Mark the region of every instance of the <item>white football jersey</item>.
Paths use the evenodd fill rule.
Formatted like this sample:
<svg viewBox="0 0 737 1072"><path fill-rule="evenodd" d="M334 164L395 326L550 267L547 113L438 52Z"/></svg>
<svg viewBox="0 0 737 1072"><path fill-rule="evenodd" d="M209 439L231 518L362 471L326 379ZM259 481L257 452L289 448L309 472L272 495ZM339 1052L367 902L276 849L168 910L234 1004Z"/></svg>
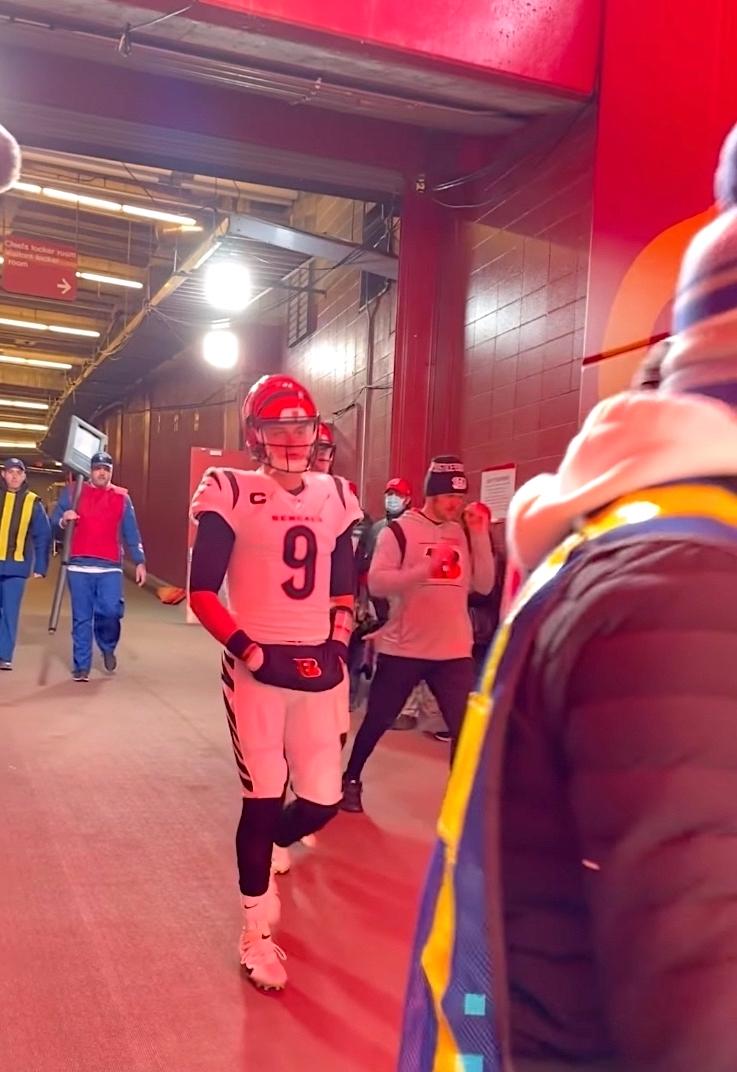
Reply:
<svg viewBox="0 0 737 1072"><path fill-rule="evenodd" d="M236 536L226 576L230 609L239 626L257 643L321 644L329 635L331 555L338 537L353 526L362 514L356 498L344 482L327 474L305 472L302 491L295 495L283 489L273 478L261 471L208 469L192 501L192 520L210 511L224 518Z"/></svg>

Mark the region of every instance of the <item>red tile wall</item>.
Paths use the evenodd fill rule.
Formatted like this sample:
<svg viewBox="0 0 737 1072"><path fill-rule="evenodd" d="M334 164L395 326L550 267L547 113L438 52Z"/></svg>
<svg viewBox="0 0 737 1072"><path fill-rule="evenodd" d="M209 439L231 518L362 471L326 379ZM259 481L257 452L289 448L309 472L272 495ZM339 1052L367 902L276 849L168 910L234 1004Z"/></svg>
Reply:
<svg viewBox="0 0 737 1072"><path fill-rule="evenodd" d="M339 268L328 273L325 262L317 262L316 286L327 290L326 295L318 297L318 329L304 342L286 350L282 369L304 383L313 394L324 419L333 422L337 438L336 472L358 482L361 447L362 414L369 394L366 390L369 328L368 313L360 308L360 272L349 268ZM376 388L370 392L364 505L374 517L382 513L383 489L389 474L389 457L395 326L395 289L393 285L379 300L375 311L372 384ZM342 199L305 195L297 203L293 220L296 227L357 242L361 241L363 204Z"/></svg>
<svg viewBox="0 0 737 1072"><path fill-rule="evenodd" d="M512 461L518 463L517 485L542 471L555 467L577 427L593 193L594 121L590 113L575 122L542 160L539 152L521 159L499 188L488 189L483 197L491 202L471 226L472 264L466 311L466 344L463 392L462 451L475 490L483 467Z"/></svg>

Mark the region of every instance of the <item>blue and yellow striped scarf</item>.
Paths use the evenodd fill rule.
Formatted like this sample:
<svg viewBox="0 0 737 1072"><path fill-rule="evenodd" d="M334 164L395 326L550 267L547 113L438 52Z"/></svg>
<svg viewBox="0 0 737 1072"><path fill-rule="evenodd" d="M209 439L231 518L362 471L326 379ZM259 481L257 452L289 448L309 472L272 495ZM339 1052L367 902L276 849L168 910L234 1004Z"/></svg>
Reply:
<svg viewBox="0 0 737 1072"><path fill-rule="evenodd" d="M498 826L498 795L492 791L500 782L507 722L538 626L561 590L574 553L586 542L620 539L626 536L669 538L732 544L737 541L737 496L717 485L681 484L638 492L616 501L563 542L530 577L495 637L477 692L471 695L459 745L438 824L438 836L422 898L408 986L398 1072L501 1072L509 1067L510 1051L508 1024Z"/></svg>

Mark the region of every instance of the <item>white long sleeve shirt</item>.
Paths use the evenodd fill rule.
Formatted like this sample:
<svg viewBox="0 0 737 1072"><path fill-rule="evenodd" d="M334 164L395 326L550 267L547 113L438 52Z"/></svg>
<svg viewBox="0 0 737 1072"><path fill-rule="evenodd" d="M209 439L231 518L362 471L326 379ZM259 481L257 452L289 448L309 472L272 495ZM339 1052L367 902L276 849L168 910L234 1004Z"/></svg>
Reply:
<svg viewBox="0 0 737 1072"><path fill-rule="evenodd" d="M445 660L470 657L473 641L472 628L468 610L469 591L489 593L494 585L495 567L489 534L485 532L468 537L458 522L436 523L418 510L410 510L397 521L407 539L404 557L395 533L388 527L380 532L370 569L368 581L371 594L388 599L390 604L390 620L375 639L376 650L381 653L411 658ZM454 547L457 555L449 568L435 574L429 556L434 546L443 541Z"/></svg>

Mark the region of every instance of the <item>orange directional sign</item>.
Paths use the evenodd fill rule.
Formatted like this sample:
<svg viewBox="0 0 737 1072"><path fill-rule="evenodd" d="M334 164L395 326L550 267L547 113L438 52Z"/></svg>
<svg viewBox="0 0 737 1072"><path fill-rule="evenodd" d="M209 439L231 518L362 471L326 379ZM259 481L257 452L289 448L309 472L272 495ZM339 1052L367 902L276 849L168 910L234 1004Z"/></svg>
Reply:
<svg viewBox="0 0 737 1072"><path fill-rule="evenodd" d="M65 301L74 301L77 294L77 276L78 260L76 248L62 245L44 238L12 235L5 238L3 251L4 257L2 280L3 289L9 292Z"/></svg>

